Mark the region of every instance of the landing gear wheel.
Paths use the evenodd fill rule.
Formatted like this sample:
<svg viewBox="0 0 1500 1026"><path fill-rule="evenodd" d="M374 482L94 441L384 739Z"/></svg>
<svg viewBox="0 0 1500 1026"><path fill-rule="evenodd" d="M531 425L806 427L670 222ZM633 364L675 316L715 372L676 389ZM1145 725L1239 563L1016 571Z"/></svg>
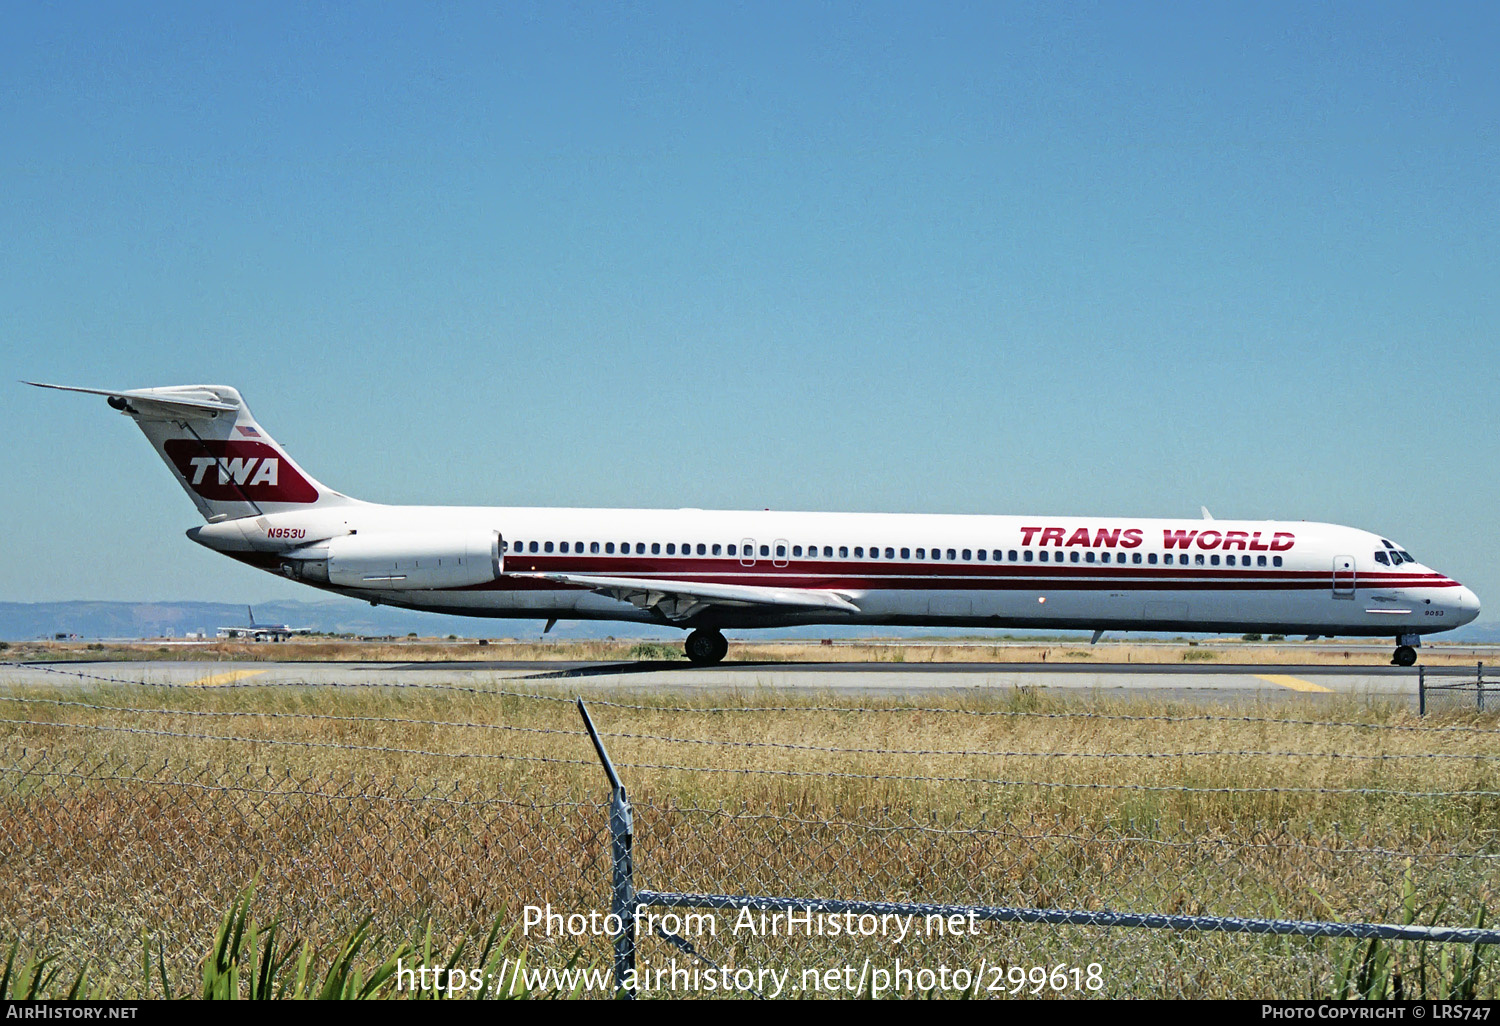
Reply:
<svg viewBox="0 0 1500 1026"><path fill-rule="evenodd" d="M709 665L721 661L727 653L729 643L718 630L697 629L690 633L685 642L685 652L691 662L698 665Z"/></svg>
<svg viewBox="0 0 1500 1026"><path fill-rule="evenodd" d="M1410 646L1403 645L1396 647L1392 661L1393 665L1408 667L1415 665L1417 658L1416 649Z"/></svg>

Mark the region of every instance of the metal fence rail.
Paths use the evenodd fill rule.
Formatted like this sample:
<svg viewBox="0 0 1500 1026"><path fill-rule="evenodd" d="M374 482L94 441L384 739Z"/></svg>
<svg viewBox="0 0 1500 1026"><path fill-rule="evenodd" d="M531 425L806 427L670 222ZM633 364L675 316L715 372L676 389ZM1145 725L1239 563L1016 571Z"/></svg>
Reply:
<svg viewBox="0 0 1500 1026"><path fill-rule="evenodd" d="M1481 714L1486 712L1486 694L1493 696L1500 687L1500 682L1491 681L1486 685L1484 664L1480 662L1476 664L1473 678L1441 683L1430 681L1426 667L1419 668L1418 679L1418 714L1426 717L1430 706L1437 702L1444 710L1451 711L1471 701L1473 710ZM1490 707L1495 708L1496 698L1490 697ZM1466 699L1465 695L1473 695L1472 700Z"/></svg>

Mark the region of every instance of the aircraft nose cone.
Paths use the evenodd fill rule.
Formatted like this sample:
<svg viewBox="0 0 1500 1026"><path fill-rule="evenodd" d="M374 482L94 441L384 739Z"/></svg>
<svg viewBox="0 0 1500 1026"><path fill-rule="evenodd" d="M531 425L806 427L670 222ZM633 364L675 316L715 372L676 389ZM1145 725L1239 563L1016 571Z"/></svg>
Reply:
<svg viewBox="0 0 1500 1026"><path fill-rule="evenodd" d="M1477 618L1480 612L1481 606L1476 594L1466 586L1459 589L1458 604L1458 612L1462 623L1468 623Z"/></svg>

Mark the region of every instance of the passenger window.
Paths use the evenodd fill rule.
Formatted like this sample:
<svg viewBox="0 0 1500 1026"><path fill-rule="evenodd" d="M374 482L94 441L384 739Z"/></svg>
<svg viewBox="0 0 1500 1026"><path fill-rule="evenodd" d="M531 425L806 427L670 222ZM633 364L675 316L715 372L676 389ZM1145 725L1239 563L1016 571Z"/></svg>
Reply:
<svg viewBox="0 0 1500 1026"><path fill-rule="evenodd" d="M1276 567L1281 567L1283 564L1283 558L1280 556L1274 556L1273 559L1273 565Z"/></svg>
<svg viewBox="0 0 1500 1026"><path fill-rule="evenodd" d="M1009 550L1008 555L1009 561L1014 562L1018 560L1018 554L1017 550Z"/></svg>
<svg viewBox="0 0 1500 1026"><path fill-rule="evenodd" d="M1070 554L1070 561L1074 563L1079 563L1081 558L1079 551L1075 549Z"/></svg>
<svg viewBox="0 0 1500 1026"><path fill-rule="evenodd" d="M537 553L539 550L539 543L535 541L531 541L529 545L529 551L532 553Z"/></svg>
<svg viewBox="0 0 1500 1026"><path fill-rule="evenodd" d="M1105 552L1101 554L1101 562L1106 563L1111 562L1111 553Z"/></svg>
<svg viewBox="0 0 1500 1026"><path fill-rule="evenodd" d="M1024 550L1024 561L1028 562L1033 561L1033 550Z"/></svg>
<svg viewBox="0 0 1500 1026"><path fill-rule="evenodd" d="M1041 550L1039 553L1039 561L1049 561L1050 555L1048 550Z"/></svg>
<svg viewBox="0 0 1500 1026"><path fill-rule="evenodd" d="M966 561L972 560L972 550L968 549L964 549L962 552L962 559Z"/></svg>
<svg viewBox="0 0 1500 1026"><path fill-rule="evenodd" d="M823 556L826 558L832 558L833 554L833 546L823 546Z"/></svg>
<svg viewBox="0 0 1500 1026"><path fill-rule="evenodd" d="M737 555L737 545L732 543L726 546L727 555L733 556Z"/></svg>
<svg viewBox="0 0 1500 1026"><path fill-rule="evenodd" d="M646 543L635 543L635 548L636 554L641 555L646 554Z"/></svg>
<svg viewBox="0 0 1500 1026"><path fill-rule="evenodd" d="M707 553L707 549L704 543L698 543L696 546L696 551L698 555L704 555Z"/></svg>
<svg viewBox="0 0 1500 1026"><path fill-rule="evenodd" d="M941 560L942 557L940 549L935 548L931 550L931 558L936 561L937 560Z"/></svg>
<svg viewBox="0 0 1500 1026"><path fill-rule="evenodd" d="M666 543L666 554L670 555L675 554L676 547L674 543Z"/></svg>
<svg viewBox="0 0 1500 1026"><path fill-rule="evenodd" d="M651 554L660 554L661 550L661 543L651 543Z"/></svg>
<svg viewBox="0 0 1500 1026"><path fill-rule="evenodd" d="M722 554L722 545L719 543L713 543L711 550L711 555L718 556Z"/></svg>
<svg viewBox="0 0 1500 1026"><path fill-rule="evenodd" d="M1195 560L1196 565L1202 566L1205 562L1205 557L1202 553L1196 555Z"/></svg>
<svg viewBox="0 0 1500 1026"><path fill-rule="evenodd" d="M580 541L574 542L574 549L575 553L582 554L584 551L584 543Z"/></svg>
<svg viewBox="0 0 1500 1026"><path fill-rule="evenodd" d="M776 544L776 556L780 558L786 557L787 552L787 548L785 544Z"/></svg>
<svg viewBox="0 0 1500 1026"><path fill-rule="evenodd" d="M799 544L792 547L792 555L795 557L800 557L802 554L802 548Z"/></svg>
<svg viewBox="0 0 1500 1026"><path fill-rule="evenodd" d="M1257 557L1257 567L1264 567L1267 565L1267 561L1266 557L1262 555Z"/></svg>
<svg viewBox="0 0 1500 1026"><path fill-rule="evenodd" d="M605 554L614 554L615 550L615 543L609 542L604 545Z"/></svg>
<svg viewBox="0 0 1500 1026"><path fill-rule="evenodd" d="M1141 553L1137 552L1132 554L1132 562L1135 564L1141 564L1143 561L1143 557Z"/></svg>
<svg viewBox="0 0 1500 1026"><path fill-rule="evenodd" d="M923 548L917 548L915 551L915 559L922 560L926 558L926 550Z"/></svg>
<svg viewBox="0 0 1500 1026"><path fill-rule="evenodd" d="M977 551L977 556L980 561L986 561L987 557L987 553L986 550L981 549Z"/></svg>
<svg viewBox="0 0 1500 1026"><path fill-rule="evenodd" d="M1151 553L1147 555L1147 562L1152 565L1156 565L1158 562L1158 555L1155 553Z"/></svg>
<svg viewBox="0 0 1500 1026"><path fill-rule="evenodd" d="M1097 555L1094 551L1090 551L1085 554L1085 561L1089 563L1095 563L1097 560Z"/></svg>
<svg viewBox="0 0 1500 1026"><path fill-rule="evenodd" d="M1231 554L1225 557L1226 564L1231 566L1236 565L1236 557Z"/></svg>
<svg viewBox="0 0 1500 1026"><path fill-rule="evenodd" d="M1217 566L1220 564L1220 559L1219 555L1215 554L1210 557L1210 561L1212 565Z"/></svg>
<svg viewBox="0 0 1500 1026"><path fill-rule="evenodd" d="M847 546L840 546L838 549L838 554L839 558L848 558L849 553Z"/></svg>
<svg viewBox="0 0 1500 1026"><path fill-rule="evenodd" d="M884 554L886 559L895 559L895 552L893 547L887 547Z"/></svg>
<svg viewBox="0 0 1500 1026"><path fill-rule="evenodd" d="M1003 551L999 549L994 549L992 555L994 561L999 562L1003 560Z"/></svg>
<svg viewBox="0 0 1500 1026"><path fill-rule="evenodd" d="M769 546L766 544L761 544L759 548L760 550L760 554L762 557L769 556Z"/></svg>
<svg viewBox="0 0 1500 1026"><path fill-rule="evenodd" d="M910 549L904 547L900 550L901 558L904 560L911 558Z"/></svg>
<svg viewBox="0 0 1500 1026"><path fill-rule="evenodd" d="M863 547L858 547L858 546L854 548L854 558L863 558Z"/></svg>
<svg viewBox="0 0 1500 1026"><path fill-rule="evenodd" d="M590 548L589 550L591 554L598 554L600 551L600 544L596 541L590 543Z"/></svg>
<svg viewBox="0 0 1500 1026"><path fill-rule="evenodd" d="M543 549L546 553L550 553L554 551L554 543L550 541L544 543Z"/></svg>
<svg viewBox="0 0 1500 1026"><path fill-rule="evenodd" d="M946 557L949 561L953 561L957 558L956 551L952 549L948 549L946 552Z"/></svg>

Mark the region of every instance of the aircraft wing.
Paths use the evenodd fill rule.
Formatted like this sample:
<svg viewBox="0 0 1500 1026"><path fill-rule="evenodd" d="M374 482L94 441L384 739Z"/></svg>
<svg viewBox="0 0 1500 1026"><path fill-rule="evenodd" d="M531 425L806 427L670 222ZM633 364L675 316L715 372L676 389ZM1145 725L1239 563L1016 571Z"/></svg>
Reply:
<svg viewBox="0 0 1500 1026"><path fill-rule="evenodd" d="M587 588L644 609L657 611L671 620L687 619L712 606L753 607L768 609L824 609L852 613L860 612L859 607L846 597L831 591L652 579L538 572L513 575L549 580Z"/></svg>

